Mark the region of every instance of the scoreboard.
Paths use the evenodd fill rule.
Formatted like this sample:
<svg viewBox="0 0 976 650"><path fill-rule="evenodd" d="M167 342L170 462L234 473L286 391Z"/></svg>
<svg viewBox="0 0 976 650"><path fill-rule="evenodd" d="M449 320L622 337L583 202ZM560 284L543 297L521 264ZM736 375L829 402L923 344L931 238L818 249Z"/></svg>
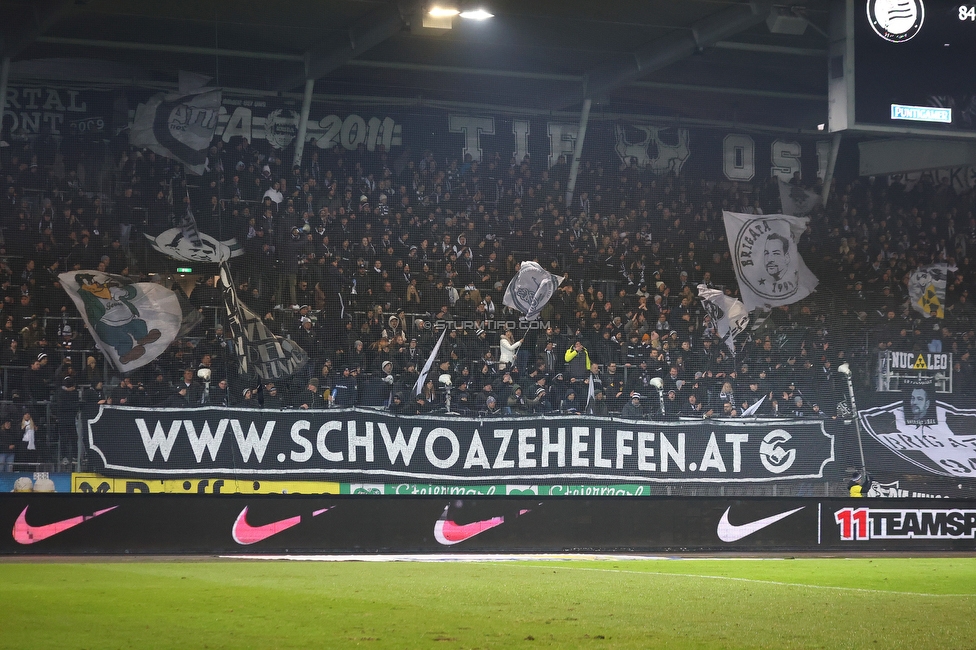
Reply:
<svg viewBox="0 0 976 650"><path fill-rule="evenodd" d="M845 0L837 3L832 20L832 40L828 70L830 109L829 127L831 131L848 129L879 132L976 137L976 0L966 3L943 0Z"/></svg>

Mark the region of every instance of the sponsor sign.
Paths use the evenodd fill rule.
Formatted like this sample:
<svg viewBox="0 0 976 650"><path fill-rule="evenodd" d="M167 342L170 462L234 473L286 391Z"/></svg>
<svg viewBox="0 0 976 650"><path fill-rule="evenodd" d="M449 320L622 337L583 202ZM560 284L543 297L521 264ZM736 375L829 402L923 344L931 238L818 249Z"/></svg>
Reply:
<svg viewBox="0 0 976 650"><path fill-rule="evenodd" d="M341 488L340 483L321 481L292 481L238 480L231 478L195 478L190 480L147 478L149 477L117 478L107 477L96 474L74 473L71 477L71 492L90 494L107 494L114 493L137 494L163 493L172 494L295 494L340 494Z"/></svg>
<svg viewBox="0 0 976 650"><path fill-rule="evenodd" d="M212 407L193 409L146 409L104 406L88 424L88 441L96 462L100 460L106 474L169 477L207 476L266 477L356 477L373 483L376 479L439 480L545 482L551 484L573 484L580 479L631 482L755 482L824 477L824 467L834 460L834 436L826 432L822 421L765 420L753 421L691 420L668 423L604 418L566 417L481 419L477 418L395 417L371 410L269 411Z"/></svg>
<svg viewBox="0 0 976 650"><path fill-rule="evenodd" d="M814 551L973 551L976 547L976 510L969 501L949 500L844 499L677 497L647 499L624 497L566 498L533 494L492 496L420 495L309 495L284 498L274 495L241 495L233 496L152 494L140 496L117 494L0 494L0 554L141 553L341 553L566 552L572 552Z"/></svg>
<svg viewBox="0 0 976 650"><path fill-rule="evenodd" d="M396 484L341 484L340 494L408 495L419 496L425 495L436 496L477 496L501 495L520 496L529 495L554 496L651 496L651 486L634 484L590 485L478 485L398 483Z"/></svg>
<svg viewBox="0 0 976 650"><path fill-rule="evenodd" d="M833 512L841 541L896 540L919 539L924 540L955 540L976 538L976 509L954 508L898 508L846 507Z"/></svg>
<svg viewBox="0 0 976 650"><path fill-rule="evenodd" d="M929 122L948 124L952 124L952 108L918 106L895 104L891 104L890 111L890 116L892 120L899 120Z"/></svg>

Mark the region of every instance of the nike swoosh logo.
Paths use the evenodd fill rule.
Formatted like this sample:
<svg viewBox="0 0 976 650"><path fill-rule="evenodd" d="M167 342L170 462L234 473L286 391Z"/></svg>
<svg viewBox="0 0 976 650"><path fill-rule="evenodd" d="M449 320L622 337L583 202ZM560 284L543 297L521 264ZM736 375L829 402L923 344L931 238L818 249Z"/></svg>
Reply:
<svg viewBox="0 0 976 650"><path fill-rule="evenodd" d="M26 506L14 523L12 534L15 541L20 544L26 545L35 543L44 540L117 508L116 506L96 511L90 515L83 515L40 526L33 526L27 523L26 516L29 506Z"/></svg>
<svg viewBox="0 0 976 650"><path fill-rule="evenodd" d="M467 540L483 532L503 524L505 520L503 516L499 516L462 525L446 518L449 506L445 508L442 517L434 525L434 536L439 543L446 546L454 545ZM529 509L521 509L518 514L518 517L530 511Z"/></svg>
<svg viewBox="0 0 976 650"><path fill-rule="evenodd" d="M731 507L728 508L722 516L717 528L717 533L720 540L730 543L741 539L773 524L803 509L806 506L801 507L748 523L740 525L734 525L729 522L728 517Z"/></svg>
<svg viewBox="0 0 976 650"><path fill-rule="evenodd" d="M301 515L283 519L265 525L255 526L249 525L246 519L249 507L245 507L238 516L232 527L232 536L235 542L241 545L250 545L264 540L283 531L293 527L301 522ZM312 511L312 517L318 516L332 508L326 508Z"/></svg>

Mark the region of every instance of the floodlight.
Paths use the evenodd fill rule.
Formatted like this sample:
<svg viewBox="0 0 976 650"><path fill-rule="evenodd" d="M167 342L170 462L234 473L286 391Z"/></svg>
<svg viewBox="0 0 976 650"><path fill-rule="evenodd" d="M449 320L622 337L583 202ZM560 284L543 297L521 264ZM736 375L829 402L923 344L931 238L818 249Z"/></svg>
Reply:
<svg viewBox="0 0 976 650"><path fill-rule="evenodd" d="M430 16L441 18L450 17L457 15L461 12L456 8L450 7L444 7L436 5L432 5L428 12Z"/></svg>
<svg viewBox="0 0 976 650"><path fill-rule="evenodd" d="M459 14L461 18L480 21L488 19L495 16L482 8L464 11Z"/></svg>

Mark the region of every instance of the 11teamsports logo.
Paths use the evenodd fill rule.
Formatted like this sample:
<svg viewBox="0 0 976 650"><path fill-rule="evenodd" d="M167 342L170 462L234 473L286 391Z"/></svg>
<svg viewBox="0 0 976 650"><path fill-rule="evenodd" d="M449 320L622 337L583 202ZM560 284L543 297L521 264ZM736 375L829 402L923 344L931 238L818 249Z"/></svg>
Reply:
<svg viewBox="0 0 976 650"><path fill-rule="evenodd" d="M900 509L854 508L848 507L834 512L834 519L839 528L841 541L855 541L905 539L976 539L976 510L948 509Z"/></svg>

